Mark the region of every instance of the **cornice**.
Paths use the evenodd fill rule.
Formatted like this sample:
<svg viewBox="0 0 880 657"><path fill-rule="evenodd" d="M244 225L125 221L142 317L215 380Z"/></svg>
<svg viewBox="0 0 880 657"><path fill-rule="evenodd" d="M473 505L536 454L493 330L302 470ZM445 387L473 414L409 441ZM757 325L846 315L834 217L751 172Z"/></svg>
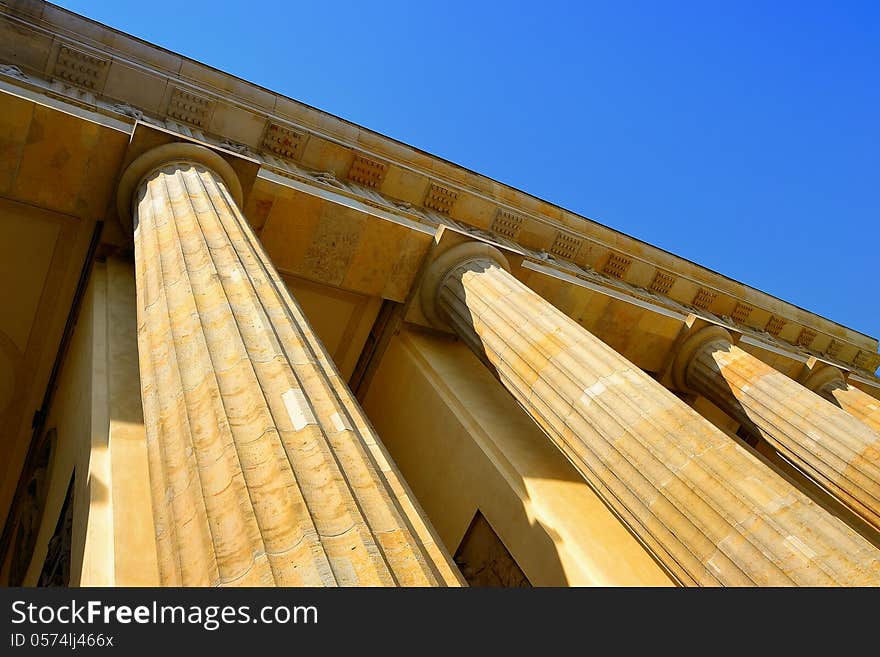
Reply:
<svg viewBox="0 0 880 657"><path fill-rule="evenodd" d="M445 226L464 230L535 260L667 308L710 318L791 352L818 355L847 369L855 368L871 375L880 364L877 340L554 205L396 141L46 3L0 0L0 19L23 40L19 44L9 37L0 48L0 80L131 124L138 120L254 158L268 172L349 197L408 221L432 227ZM143 90L147 81L155 87L152 96Z"/></svg>

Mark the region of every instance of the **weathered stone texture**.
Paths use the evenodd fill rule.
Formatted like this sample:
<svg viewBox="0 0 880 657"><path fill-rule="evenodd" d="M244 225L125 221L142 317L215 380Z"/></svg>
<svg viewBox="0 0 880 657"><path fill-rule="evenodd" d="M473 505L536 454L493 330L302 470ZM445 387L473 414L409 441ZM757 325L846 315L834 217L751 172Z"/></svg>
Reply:
<svg viewBox="0 0 880 657"><path fill-rule="evenodd" d="M811 501L721 431L708 423L669 391L506 272L502 255L490 247L465 244L440 255L427 275L422 299L428 316L446 323L492 367L503 384L631 529L681 583L689 585L815 585L880 583L880 554L872 545Z"/></svg>
<svg viewBox="0 0 880 657"><path fill-rule="evenodd" d="M830 402L838 406L876 432L880 432L880 401L861 390L847 383L842 372L835 367L825 366L815 372L804 381L804 385Z"/></svg>
<svg viewBox="0 0 880 657"><path fill-rule="evenodd" d="M361 412L259 244L220 176L205 165L183 158L149 173L137 192L135 237L142 386L162 583L172 585L419 585L456 584L457 580Z"/></svg>
<svg viewBox="0 0 880 657"><path fill-rule="evenodd" d="M806 472L824 488L876 527L880 527L880 435L854 417L732 343L729 333L718 327L707 327L691 337L682 347L679 366L681 384L708 398L756 435L763 438Z"/></svg>

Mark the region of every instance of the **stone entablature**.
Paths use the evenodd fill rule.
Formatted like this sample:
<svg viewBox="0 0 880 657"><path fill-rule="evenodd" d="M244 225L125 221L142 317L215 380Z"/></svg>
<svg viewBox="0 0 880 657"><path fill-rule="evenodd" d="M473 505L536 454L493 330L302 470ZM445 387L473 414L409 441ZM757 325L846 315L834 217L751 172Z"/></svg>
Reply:
<svg viewBox="0 0 880 657"><path fill-rule="evenodd" d="M483 194L487 179L420 154L367 132L337 139L329 134L343 123L304 107L301 119L242 105L250 87L219 74L202 82L181 70L200 66L35 0L6 22L0 0L0 169L7 289L0 331L0 406L12 409L0 487L0 512L10 508L0 541L0 560L12 583L37 583L57 519L73 508L70 524L71 584L456 585L495 558L466 550L478 515L525 580L535 585L769 584L876 585L880 579L880 401L876 341L587 221L566 229L548 206L500 185ZM53 446L47 492L27 497L48 436ZM162 105L150 106L136 76L160 79ZM44 62L27 60L39 35L48 36ZM21 531L37 532L25 550L17 544Z"/></svg>
<svg viewBox="0 0 880 657"><path fill-rule="evenodd" d="M0 0L0 80L128 122L139 120L254 159L267 171L346 195L400 217L434 227L442 225L467 231L480 238L519 253L525 258L656 305L732 327L762 343L792 354L819 356L847 370L855 369L871 377L880 363L876 340L534 197L323 112L47 4Z"/></svg>

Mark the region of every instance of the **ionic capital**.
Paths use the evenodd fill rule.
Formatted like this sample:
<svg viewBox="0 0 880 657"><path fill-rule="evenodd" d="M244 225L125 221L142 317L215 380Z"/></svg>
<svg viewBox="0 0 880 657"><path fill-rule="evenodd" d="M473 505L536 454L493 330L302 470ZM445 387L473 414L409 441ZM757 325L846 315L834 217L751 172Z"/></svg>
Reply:
<svg viewBox="0 0 880 657"><path fill-rule="evenodd" d="M800 382L803 386L812 391L821 394L821 392L826 386L846 388L847 386L843 372L838 368L832 365L821 365L810 371Z"/></svg>
<svg viewBox="0 0 880 657"><path fill-rule="evenodd" d="M688 369L697 354L709 345L718 343L723 349L725 344L732 345L734 341L729 331L719 325L710 325L700 329L685 339L679 348L672 366L671 374L675 387L682 392L696 393L688 384Z"/></svg>
<svg viewBox="0 0 880 657"><path fill-rule="evenodd" d="M145 152L131 162L121 176L117 191L117 213L124 228L131 234L133 227L133 204L137 201L136 196L143 182L159 169L175 162L203 165L220 177L237 205L241 208L243 197L241 182L230 164L217 153L201 145L183 142L175 142L162 145Z"/></svg>
<svg viewBox="0 0 880 657"><path fill-rule="evenodd" d="M458 268L469 263L484 261L487 266L495 265L509 272L510 266L505 256L496 248L483 242L472 241L457 245L444 252L431 262L426 271L420 289L421 310L433 327L446 329L448 325L437 307L438 294L451 273Z"/></svg>
<svg viewBox="0 0 880 657"><path fill-rule="evenodd" d="M548 437L672 576L685 585L712 585L874 583L880 578L880 563L870 557L876 550L858 535L842 527L788 483L648 375L512 275L496 250L484 244L470 243L448 250L429 267L421 293L427 315L438 315L492 372ZM713 327L699 331L686 346L686 351L703 348L696 360L735 350L726 331Z"/></svg>
<svg viewBox="0 0 880 657"><path fill-rule="evenodd" d="M813 379L805 382L806 387L731 342L727 331L715 326L702 329L684 341L673 367L673 380L681 389L703 396L745 427L752 435L761 437L829 493L876 528L880 528L880 463L877 457L880 435L873 430L871 410L851 394L842 402L837 396L849 392L845 383L838 389L827 386L841 375L835 367L819 367Z"/></svg>

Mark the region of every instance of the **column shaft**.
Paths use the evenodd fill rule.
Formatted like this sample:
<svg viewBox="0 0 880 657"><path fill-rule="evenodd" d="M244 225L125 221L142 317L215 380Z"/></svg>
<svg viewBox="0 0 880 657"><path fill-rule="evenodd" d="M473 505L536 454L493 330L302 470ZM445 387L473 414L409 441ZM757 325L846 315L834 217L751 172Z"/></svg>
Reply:
<svg viewBox="0 0 880 657"><path fill-rule="evenodd" d="M880 433L880 402L863 391L848 384L841 385L822 391L830 395L838 406L876 432Z"/></svg>
<svg viewBox="0 0 880 657"><path fill-rule="evenodd" d="M141 379L161 576L165 585L455 585L457 579L362 413L271 264L217 169L223 164L198 151L197 156L169 162L147 174L135 190L135 246Z"/></svg>
<svg viewBox="0 0 880 657"><path fill-rule="evenodd" d="M803 382L804 386L818 394L833 404L841 408L876 432L880 432L880 402L863 391L848 384L840 370L835 367L826 365L813 373Z"/></svg>
<svg viewBox="0 0 880 657"><path fill-rule="evenodd" d="M766 585L880 583L880 555L873 546L816 505L642 371L506 272L501 254L486 245L465 244L441 255L429 271L421 294L426 315L449 326L492 367L503 384L586 479L674 577L686 585Z"/></svg>
<svg viewBox="0 0 880 657"><path fill-rule="evenodd" d="M717 327L706 327L683 344L679 369L684 386L705 396L757 435L762 437L827 490L874 526L880 528L880 436L859 420L733 344L727 332Z"/></svg>

